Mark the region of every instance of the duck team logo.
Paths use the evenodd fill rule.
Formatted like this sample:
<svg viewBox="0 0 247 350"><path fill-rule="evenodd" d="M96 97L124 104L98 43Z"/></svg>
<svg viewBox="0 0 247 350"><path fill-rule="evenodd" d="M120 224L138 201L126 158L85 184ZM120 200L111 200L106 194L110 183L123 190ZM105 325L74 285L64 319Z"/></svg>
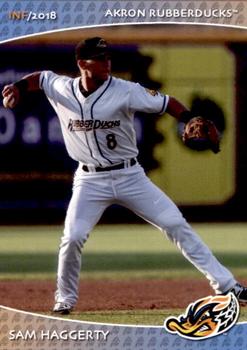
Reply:
<svg viewBox="0 0 247 350"><path fill-rule="evenodd" d="M178 317L170 317L166 319L164 325L167 331L171 333L176 334L191 340L199 340L215 336L227 331L236 323L239 315L239 304L237 298L232 292L224 296L209 296L198 300L188 306L185 314Z"/></svg>

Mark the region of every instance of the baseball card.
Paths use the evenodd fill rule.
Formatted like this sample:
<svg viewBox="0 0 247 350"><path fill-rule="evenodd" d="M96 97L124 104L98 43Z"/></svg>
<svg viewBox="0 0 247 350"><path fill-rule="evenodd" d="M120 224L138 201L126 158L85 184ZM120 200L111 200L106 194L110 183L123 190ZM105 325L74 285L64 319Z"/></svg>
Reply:
<svg viewBox="0 0 247 350"><path fill-rule="evenodd" d="M1 56L0 79L1 96L0 111L0 350L65 349L111 350L204 349L246 349L247 305L246 236L247 229L245 204L247 189L246 147L247 79L247 1L231 1L98 1L10 0L0 2L0 50Z"/></svg>

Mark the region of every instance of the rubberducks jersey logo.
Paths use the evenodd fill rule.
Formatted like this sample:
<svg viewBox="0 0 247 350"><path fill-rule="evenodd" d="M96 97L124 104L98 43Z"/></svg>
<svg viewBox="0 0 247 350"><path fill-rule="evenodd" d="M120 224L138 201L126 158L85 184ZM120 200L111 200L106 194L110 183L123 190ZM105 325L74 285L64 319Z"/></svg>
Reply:
<svg viewBox="0 0 247 350"><path fill-rule="evenodd" d="M237 298L232 292L224 296L209 296L198 300L188 306L185 315L180 315L178 318L174 317L170 317L166 319L164 325L167 331L174 334L177 334L185 338L192 340L199 340L215 336L227 331L236 323L239 315L239 304Z"/></svg>

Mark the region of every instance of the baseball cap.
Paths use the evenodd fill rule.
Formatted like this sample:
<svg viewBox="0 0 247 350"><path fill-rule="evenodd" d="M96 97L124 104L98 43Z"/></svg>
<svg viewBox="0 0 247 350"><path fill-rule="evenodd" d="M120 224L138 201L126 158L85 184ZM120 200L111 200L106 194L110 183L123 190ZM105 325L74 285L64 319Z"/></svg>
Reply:
<svg viewBox="0 0 247 350"><path fill-rule="evenodd" d="M106 41L103 38L99 37L92 37L94 38L89 38L82 41L77 44L75 52L77 61L79 59L91 59L104 55L108 55L110 54L108 45Z"/></svg>

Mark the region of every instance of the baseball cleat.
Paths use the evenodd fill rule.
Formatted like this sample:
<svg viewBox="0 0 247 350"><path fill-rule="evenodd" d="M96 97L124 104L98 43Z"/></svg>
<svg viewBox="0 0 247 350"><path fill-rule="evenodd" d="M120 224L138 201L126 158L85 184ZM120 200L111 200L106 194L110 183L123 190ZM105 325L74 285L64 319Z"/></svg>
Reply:
<svg viewBox="0 0 247 350"><path fill-rule="evenodd" d="M228 293L232 292L236 297L241 305L243 306L247 306L247 288L243 286L238 283L236 283L231 289L226 292Z"/></svg>
<svg viewBox="0 0 247 350"><path fill-rule="evenodd" d="M72 308L69 304L61 302L58 302L54 305L53 312L56 313L63 315L67 315L70 314L71 310L72 312Z"/></svg>

